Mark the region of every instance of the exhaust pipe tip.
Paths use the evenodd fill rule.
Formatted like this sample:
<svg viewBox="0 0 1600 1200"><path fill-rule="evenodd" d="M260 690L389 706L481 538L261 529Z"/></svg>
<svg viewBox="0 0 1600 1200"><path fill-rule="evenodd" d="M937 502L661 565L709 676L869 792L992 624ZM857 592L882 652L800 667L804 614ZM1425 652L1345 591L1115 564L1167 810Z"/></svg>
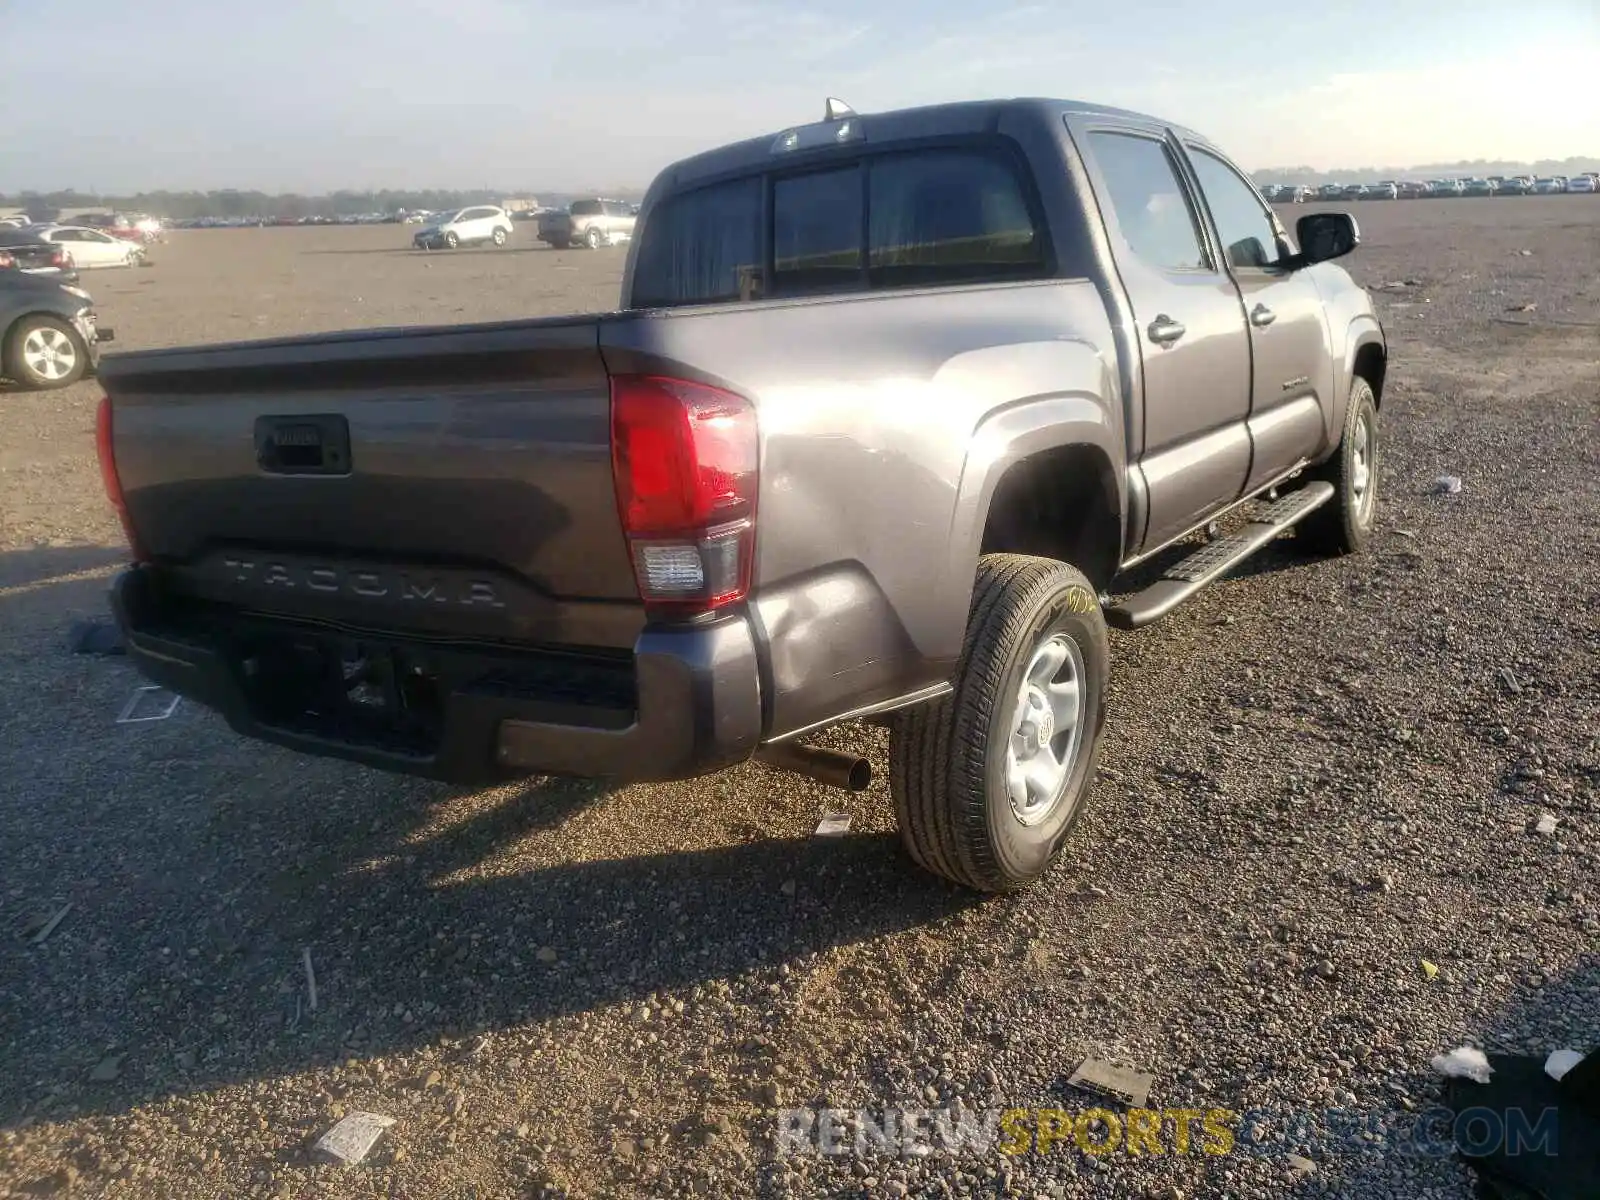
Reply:
<svg viewBox="0 0 1600 1200"><path fill-rule="evenodd" d="M770 767L807 777L822 784L855 793L863 791L870 786L874 776L870 762L864 757L844 752L792 743L781 743L760 749L754 757Z"/></svg>

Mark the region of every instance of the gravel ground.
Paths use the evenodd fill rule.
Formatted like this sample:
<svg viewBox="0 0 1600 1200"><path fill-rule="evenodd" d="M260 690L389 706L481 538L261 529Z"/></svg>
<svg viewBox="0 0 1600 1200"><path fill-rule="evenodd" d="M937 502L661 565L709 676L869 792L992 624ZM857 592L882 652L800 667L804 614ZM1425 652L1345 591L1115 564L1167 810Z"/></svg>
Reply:
<svg viewBox="0 0 1600 1200"><path fill-rule="evenodd" d="M1115 684L1101 783L1060 867L1026 896L982 902L917 872L899 852L884 784L850 800L753 765L689 785L606 788L546 781L469 793L246 743L193 705L150 725L114 721L137 681L124 661L69 655L63 641L73 619L100 612L117 541L92 457L94 387L0 396L0 1062L0 1195L237 1196L1280 1196L1467 1197L1471 1175L1455 1160L1342 1137L1329 1108L1390 1128L1438 1100L1428 1058L1461 1042L1535 1050L1600 1046L1600 526L1600 198L1361 204L1366 243L1351 268L1380 294L1392 345L1378 541L1363 559L1330 563L1297 558L1291 538L1151 631L1113 637ZM177 233L145 269L86 276L122 348L417 321L463 321L611 306L622 255L522 249L425 255L393 250L410 231L384 227ZM778 1106L1086 1106L1065 1080L1091 1054L1153 1073L1152 1106L1272 1111L1250 1153L835 1158L773 1155ZM318 1166L308 1146L344 1112L383 1112L397 1121L359 1168ZM847 837L812 837L819 812L850 809ZM836 731L884 765L881 730ZM312 1011L301 961L311 949L319 1001ZM1463 480L1458 496L1430 494L1445 473ZM34 931L72 904L41 945Z"/></svg>

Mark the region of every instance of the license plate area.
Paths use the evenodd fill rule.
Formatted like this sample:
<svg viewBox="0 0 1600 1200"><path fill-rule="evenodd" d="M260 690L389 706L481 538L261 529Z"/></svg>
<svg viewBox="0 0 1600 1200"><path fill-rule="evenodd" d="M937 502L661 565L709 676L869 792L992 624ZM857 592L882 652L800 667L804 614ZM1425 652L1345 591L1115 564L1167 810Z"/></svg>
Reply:
<svg viewBox="0 0 1600 1200"><path fill-rule="evenodd" d="M442 733L446 684L427 651L363 638L295 633L255 637L236 648L237 677L255 719L264 725L334 741L418 757L429 757L437 751Z"/></svg>

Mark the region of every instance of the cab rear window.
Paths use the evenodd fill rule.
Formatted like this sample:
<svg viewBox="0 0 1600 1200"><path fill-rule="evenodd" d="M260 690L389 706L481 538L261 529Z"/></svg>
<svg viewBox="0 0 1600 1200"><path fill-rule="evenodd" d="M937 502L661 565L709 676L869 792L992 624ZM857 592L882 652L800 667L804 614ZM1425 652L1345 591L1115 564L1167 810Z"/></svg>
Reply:
<svg viewBox="0 0 1600 1200"><path fill-rule="evenodd" d="M653 208L641 233L632 300L636 308L715 303L771 297L1035 277L1048 272L1049 258L1042 226L1016 163L1006 154L961 146L888 153L799 173L753 175L678 194Z"/></svg>

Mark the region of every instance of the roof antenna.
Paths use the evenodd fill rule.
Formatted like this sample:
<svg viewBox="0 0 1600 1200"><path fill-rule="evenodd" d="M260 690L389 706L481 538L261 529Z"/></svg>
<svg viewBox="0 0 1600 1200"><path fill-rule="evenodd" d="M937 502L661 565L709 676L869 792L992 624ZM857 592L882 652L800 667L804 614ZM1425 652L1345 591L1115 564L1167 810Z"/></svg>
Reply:
<svg viewBox="0 0 1600 1200"><path fill-rule="evenodd" d="M834 97L827 97L825 111L825 121L837 121L852 116L857 115L853 109L843 101Z"/></svg>

